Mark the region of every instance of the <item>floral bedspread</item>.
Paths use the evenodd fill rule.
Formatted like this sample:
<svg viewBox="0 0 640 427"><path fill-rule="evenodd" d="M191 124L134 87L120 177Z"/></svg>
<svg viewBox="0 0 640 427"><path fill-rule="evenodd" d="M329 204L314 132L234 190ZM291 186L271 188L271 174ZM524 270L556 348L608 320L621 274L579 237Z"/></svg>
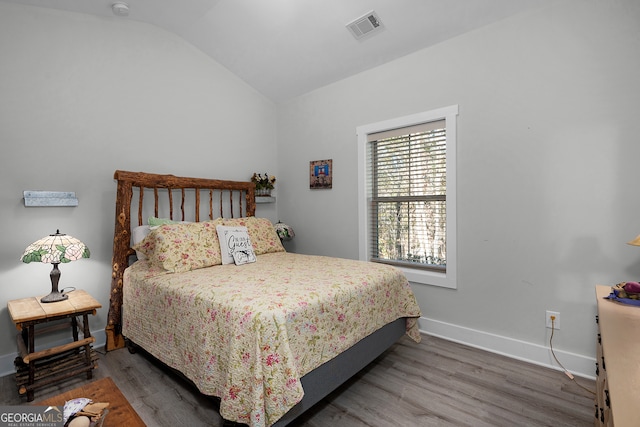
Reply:
<svg viewBox="0 0 640 427"><path fill-rule="evenodd" d="M279 252L260 255L255 263L243 265L219 265L181 273L171 273L140 260L124 271L123 334L168 365L179 370L195 383L202 393L221 397L220 413L225 419L255 426L270 426L304 397L300 378L386 324L401 317L408 317L407 334L416 341L420 340L417 324L420 311L406 278L400 271L387 265L344 259Z"/></svg>

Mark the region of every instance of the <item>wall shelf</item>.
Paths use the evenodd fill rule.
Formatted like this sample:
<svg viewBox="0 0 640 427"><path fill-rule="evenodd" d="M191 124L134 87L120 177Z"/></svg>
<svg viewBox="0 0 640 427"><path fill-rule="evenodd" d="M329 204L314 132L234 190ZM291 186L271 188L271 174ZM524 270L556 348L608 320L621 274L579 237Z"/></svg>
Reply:
<svg viewBox="0 0 640 427"><path fill-rule="evenodd" d="M73 207L78 206L78 201L75 192L40 191L24 191L23 194L25 206L30 207L36 207L69 206Z"/></svg>
<svg viewBox="0 0 640 427"><path fill-rule="evenodd" d="M256 196L255 199L256 203L274 203L276 202L276 198L273 196Z"/></svg>

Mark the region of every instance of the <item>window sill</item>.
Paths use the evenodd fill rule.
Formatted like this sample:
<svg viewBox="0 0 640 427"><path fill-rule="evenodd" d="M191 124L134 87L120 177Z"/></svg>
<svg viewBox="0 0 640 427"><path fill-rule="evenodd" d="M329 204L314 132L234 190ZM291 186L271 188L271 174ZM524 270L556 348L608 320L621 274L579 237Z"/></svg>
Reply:
<svg viewBox="0 0 640 427"><path fill-rule="evenodd" d="M409 282L413 283L436 286L453 289L457 289L457 284L455 279L455 275L450 272L444 273L426 270L415 269L404 267L397 267L402 271L403 271ZM450 270L452 266L448 265L448 270Z"/></svg>

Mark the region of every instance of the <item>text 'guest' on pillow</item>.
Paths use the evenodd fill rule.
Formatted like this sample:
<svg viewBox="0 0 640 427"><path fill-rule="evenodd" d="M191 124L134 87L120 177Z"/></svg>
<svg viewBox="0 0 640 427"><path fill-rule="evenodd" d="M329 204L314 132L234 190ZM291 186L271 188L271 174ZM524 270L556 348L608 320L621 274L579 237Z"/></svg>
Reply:
<svg viewBox="0 0 640 427"><path fill-rule="evenodd" d="M237 265L247 264L256 261L256 256L253 248L251 239L248 233L247 227L239 226L228 226L218 225L216 228L220 245L222 261L222 265L234 263Z"/></svg>

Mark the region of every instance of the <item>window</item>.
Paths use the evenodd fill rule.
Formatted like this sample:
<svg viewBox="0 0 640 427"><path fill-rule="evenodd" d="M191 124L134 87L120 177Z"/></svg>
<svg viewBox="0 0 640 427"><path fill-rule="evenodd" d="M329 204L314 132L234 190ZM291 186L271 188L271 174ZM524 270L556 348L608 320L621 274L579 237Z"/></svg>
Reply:
<svg viewBox="0 0 640 427"><path fill-rule="evenodd" d="M424 113L358 127L359 161L359 241L360 259L392 264L402 269L410 281L455 288L456 249L455 244L455 124L458 109L456 105Z"/></svg>

